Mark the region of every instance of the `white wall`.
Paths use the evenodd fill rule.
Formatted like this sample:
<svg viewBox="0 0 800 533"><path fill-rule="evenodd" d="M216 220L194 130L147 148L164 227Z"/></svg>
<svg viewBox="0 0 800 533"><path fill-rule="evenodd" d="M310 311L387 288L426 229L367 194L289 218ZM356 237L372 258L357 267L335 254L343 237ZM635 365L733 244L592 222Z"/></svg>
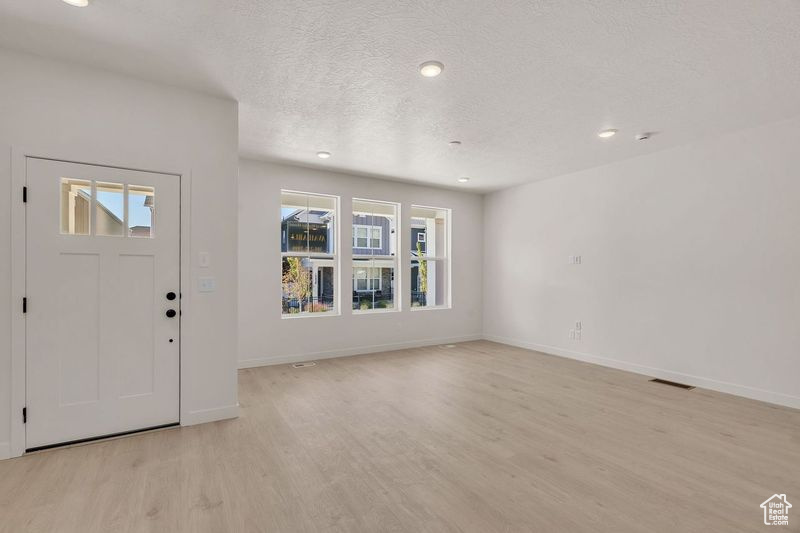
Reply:
<svg viewBox="0 0 800 533"><path fill-rule="evenodd" d="M10 314L18 312L18 302L10 302L11 281L10 266L10 201L20 201L19 191L11 190L11 146L61 158L77 158L82 161L158 171L179 172L191 170L191 251L210 251L213 265L201 273L217 277L217 293L184 295L188 303L182 319L183 346L182 422L187 423L235 415L237 400L236 348L237 338L237 222L236 215L238 147L237 103L227 101L61 62L0 50L0 229L0 316L0 458L7 455L11 416L20 416L10 412ZM192 287L200 272L192 256Z"/></svg>
<svg viewBox="0 0 800 533"><path fill-rule="evenodd" d="M451 341L479 338L481 334L481 300L482 200L480 196L460 192L296 167L242 160L240 164L239 199L239 237L240 365L248 366L370 352ZM340 316L281 319L280 192L281 188L340 196L342 213L338 227L344 286ZM403 310L398 312L353 315L351 311L350 266L350 228L347 213L351 213L352 197L400 202L403 225L400 264ZM452 309L412 311L408 308L410 271L408 246L411 203L452 209L452 275Z"/></svg>
<svg viewBox="0 0 800 533"><path fill-rule="evenodd" d="M796 119L495 193L485 198L484 334L491 339L800 408L800 148L800 119ZM582 341L570 341L567 334L577 320L582 321ZM582 255L582 265L567 264L569 255Z"/></svg>

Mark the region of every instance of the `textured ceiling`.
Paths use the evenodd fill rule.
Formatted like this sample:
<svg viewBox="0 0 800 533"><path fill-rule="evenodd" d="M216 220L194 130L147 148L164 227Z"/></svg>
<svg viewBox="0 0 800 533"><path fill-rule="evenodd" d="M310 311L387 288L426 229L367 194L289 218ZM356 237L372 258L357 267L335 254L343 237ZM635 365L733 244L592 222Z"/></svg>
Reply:
<svg viewBox="0 0 800 533"><path fill-rule="evenodd" d="M369 1L320 0L290 1L238 0L95 0L88 9L72 8L57 0L0 0L0 46L68 59L237 99L240 103L240 152L245 156L451 186L460 175L473 178L464 188L483 191L541 179L634 156L732 130L800 114L800 2L793 0L485 0ZM418 75L417 65L432 58L446 63L442 76L429 80ZM607 126L621 130L615 138L602 142L594 134ZM641 131L658 131L648 142L632 140ZM334 157L323 162L314 155L319 150L331 151ZM460 149L449 148L447 141L462 140Z"/></svg>

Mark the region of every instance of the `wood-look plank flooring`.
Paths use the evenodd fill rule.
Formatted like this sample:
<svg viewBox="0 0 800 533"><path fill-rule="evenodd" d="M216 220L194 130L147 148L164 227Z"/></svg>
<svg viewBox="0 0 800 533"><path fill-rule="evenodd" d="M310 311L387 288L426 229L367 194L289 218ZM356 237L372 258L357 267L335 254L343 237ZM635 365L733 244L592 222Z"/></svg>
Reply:
<svg viewBox="0 0 800 533"><path fill-rule="evenodd" d="M240 371L241 418L38 453L0 463L0 532L450 532L720 532L763 531L761 503L774 493L784 493L794 505L786 531L800 531L800 411L698 389L688 391L648 382L646 377L479 340L449 348L442 346L320 361L317 366L297 370L285 365Z"/></svg>

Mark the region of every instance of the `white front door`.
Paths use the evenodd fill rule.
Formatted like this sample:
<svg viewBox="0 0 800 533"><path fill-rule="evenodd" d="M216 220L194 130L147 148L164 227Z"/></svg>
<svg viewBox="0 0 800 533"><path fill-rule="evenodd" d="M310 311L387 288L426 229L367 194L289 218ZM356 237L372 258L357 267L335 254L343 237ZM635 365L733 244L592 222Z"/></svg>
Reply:
<svg viewBox="0 0 800 533"><path fill-rule="evenodd" d="M179 421L180 227L180 178L176 176L33 158L26 158L27 199L26 210L27 242L26 287L26 449L175 423Z"/></svg>

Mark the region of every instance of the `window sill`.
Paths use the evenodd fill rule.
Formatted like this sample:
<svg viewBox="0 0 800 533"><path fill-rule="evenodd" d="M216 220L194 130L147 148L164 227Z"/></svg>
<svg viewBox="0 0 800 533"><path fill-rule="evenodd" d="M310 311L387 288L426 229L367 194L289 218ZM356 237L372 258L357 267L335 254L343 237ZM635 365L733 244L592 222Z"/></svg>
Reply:
<svg viewBox="0 0 800 533"><path fill-rule="evenodd" d="M312 318L335 317L342 315L338 312L326 312L324 313L304 313L284 314L280 315L282 320L290 320L308 318Z"/></svg>
<svg viewBox="0 0 800 533"><path fill-rule="evenodd" d="M445 310L449 310L453 307L449 305L442 305L440 306L414 306L409 309L413 312L424 311Z"/></svg>
<svg viewBox="0 0 800 533"><path fill-rule="evenodd" d="M400 309L371 309L369 310L353 310L352 313L354 315L364 315L387 314L396 313L400 312Z"/></svg>

